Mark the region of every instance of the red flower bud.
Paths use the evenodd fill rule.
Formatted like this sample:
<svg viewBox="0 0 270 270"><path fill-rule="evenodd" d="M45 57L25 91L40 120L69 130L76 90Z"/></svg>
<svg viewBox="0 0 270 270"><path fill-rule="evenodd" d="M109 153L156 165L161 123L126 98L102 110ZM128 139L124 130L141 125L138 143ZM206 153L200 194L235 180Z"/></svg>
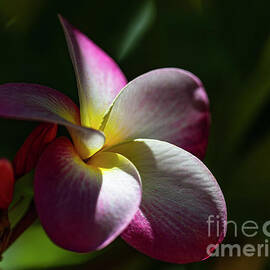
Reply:
<svg viewBox="0 0 270 270"><path fill-rule="evenodd" d="M12 201L13 192L14 188L14 175L12 165L8 160L4 159L0 159L0 210L7 209Z"/></svg>
<svg viewBox="0 0 270 270"><path fill-rule="evenodd" d="M57 125L48 123L42 123L36 127L30 134L27 138L24 143L19 150L16 155L13 162L16 179L26 174L32 170L36 165L41 155L48 144L53 141L56 136L57 132Z"/></svg>

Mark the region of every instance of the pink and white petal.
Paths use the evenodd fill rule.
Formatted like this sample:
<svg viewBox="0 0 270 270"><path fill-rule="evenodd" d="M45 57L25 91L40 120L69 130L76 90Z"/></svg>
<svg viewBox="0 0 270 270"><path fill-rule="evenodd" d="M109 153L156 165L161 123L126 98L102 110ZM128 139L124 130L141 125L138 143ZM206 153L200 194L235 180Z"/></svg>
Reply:
<svg viewBox="0 0 270 270"><path fill-rule="evenodd" d="M59 16L64 30L70 54L76 75L79 92L81 116L82 125L92 127L98 129L103 119L105 113L118 93L126 84L126 78L116 63L101 49L96 45L82 33L67 22L63 17Z"/></svg>
<svg viewBox="0 0 270 270"><path fill-rule="evenodd" d="M156 139L169 142L178 146L190 152L201 159L205 156L208 139L210 117L208 99L206 93L200 80L192 74L186 71L174 68L166 68L164 69L158 69L147 73L130 82L121 92L116 98L111 109L106 116L103 125L107 145L111 146L126 140L142 138Z"/></svg>
<svg viewBox="0 0 270 270"><path fill-rule="evenodd" d="M87 158L99 150L104 145L105 139L104 134L97 130L80 126L80 117L78 108L68 97L56 90L43 86L35 84L11 83L0 85L0 117L27 120L33 120L61 124L67 127L71 134L77 149L83 158Z"/></svg>
<svg viewBox="0 0 270 270"><path fill-rule="evenodd" d="M215 248L223 239L226 233L226 207L223 195L217 182L212 174L200 160L188 152L169 143L155 140L145 139L147 140L138 140L121 144L110 149L125 156L135 165L139 172L142 180L143 196L141 206L135 217L122 235L123 239L132 246L149 256L157 259L173 263L186 263L199 261L209 257L209 253L213 252Z"/></svg>
<svg viewBox="0 0 270 270"><path fill-rule="evenodd" d="M128 160L120 154L99 152L89 160L87 164L82 161L68 139L64 137L60 137L47 147L39 162L36 170L34 186L35 201L40 221L48 235L54 243L66 249L78 252L89 252L93 250L100 249L107 245L112 241L123 231L133 218L138 209L141 199L141 186L140 177L134 165Z"/></svg>

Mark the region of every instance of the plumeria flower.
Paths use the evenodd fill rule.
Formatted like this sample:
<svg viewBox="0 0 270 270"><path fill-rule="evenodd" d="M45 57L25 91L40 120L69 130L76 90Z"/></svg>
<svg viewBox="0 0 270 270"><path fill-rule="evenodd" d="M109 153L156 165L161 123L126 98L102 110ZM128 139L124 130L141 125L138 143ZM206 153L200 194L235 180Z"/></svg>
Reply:
<svg viewBox="0 0 270 270"><path fill-rule="evenodd" d="M56 90L41 85L17 83L0 85L0 117L33 120L63 125L67 127L72 140L67 137L59 137L47 146L38 161L35 172L34 189L34 198L39 218L46 232L53 242L66 249L78 252L87 252L102 249L120 235L127 243L149 256L157 259L175 263L185 263L203 260L209 256L208 246L216 246L223 240L226 230L226 208L223 195L213 175L200 160L205 154L208 136L210 114L207 96L200 80L189 72L174 68L159 69L146 73L126 84L126 79L118 66L110 57L83 34L73 27L65 19L61 19L76 75L80 102L80 109L67 97ZM219 221L208 224L207 220L210 215L218 217Z"/></svg>

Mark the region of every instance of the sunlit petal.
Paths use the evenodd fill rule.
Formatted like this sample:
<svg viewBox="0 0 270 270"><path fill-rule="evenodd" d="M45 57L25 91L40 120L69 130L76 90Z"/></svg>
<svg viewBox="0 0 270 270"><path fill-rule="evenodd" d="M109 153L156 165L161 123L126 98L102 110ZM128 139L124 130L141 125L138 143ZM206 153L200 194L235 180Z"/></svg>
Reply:
<svg viewBox="0 0 270 270"><path fill-rule="evenodd" d="M87 158L99 150L103 145L105 141L105 138L103 134L97 130L80 126L80 118L77 106L66 96L58 91L44 86L33 84L14 83L12 84L6 84L0 85L0 117L28 120L33 120L61 124L67 127L70 132L76 147L82 157Z"/></svg>
<svg viewBox="0 0 270 270"><path fill-rule="evenodd" d="M87 252L102 248L108 244L113 240L122 232L132 219L137 211L141 200L141 186L140 177L136 169L132 163L120 154L101 152L95 155L89 160L87 164L82 161L67 138L62 137L57 139L47 147L39 162L36 170L34 187L37 210L42 224L49 237L58 245L67 249L79 252Z"/></svg>
<svg viewBox="0 0 270 270"><path fill-rule="evenodd" d="M125 140L144 138L163 140L174 144L190 152L200 158L204 158L208 139L210 117L209 112L208 100L202 84L199 79L192 74L183 70L170 68L155 70L145 74L130 82L121 92L117 97L110 111L107 115L103 124L107 145L113 145Z"/></svg>
<svg viewBox="0 0 270 270"><path fill-rule="evenodd" d="M85 35L68 23L65 19L60 16L60 18L65 34L74 68L76 74L79 92L81 117L82 125L98 129L105 113L120 90L125 86L126 82L125 77L115 62L102 50L90 40Z"/></svg>
<svg viewBox="0 0 270 270"><path fill-rule="evenodd" d="M209 251L213 251L213 247L220 243L224 238L226 231L226 208L224 198L218 184L212 174L201 161L194 156L182 149L168 143L149 139L125 143L110 149L127 157L136 167L141 175L143 191L143 197L140 209L133 220L123 234L123 238L132 246L151 257L161 260L176 263L188 263L202 260L208 257L207 249L209 246Z"/></svg>

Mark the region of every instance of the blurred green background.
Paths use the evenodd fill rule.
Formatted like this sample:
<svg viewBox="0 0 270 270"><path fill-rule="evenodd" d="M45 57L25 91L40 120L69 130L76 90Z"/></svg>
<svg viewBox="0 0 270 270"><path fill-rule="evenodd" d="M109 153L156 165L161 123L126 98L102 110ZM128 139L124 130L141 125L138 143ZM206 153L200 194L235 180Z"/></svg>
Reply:
<svg viewBox="0 0 270 270"><path fill-rule="evenodd" d="M245 220L255 220L260 226L270 218L270 199L269 195L270 183L269 163L270 147L270 126L269 122L270 110L270 0L249 1L245 0L160 0L154 1L118 0L114 1L80 0L75 1L61 0L0 0L0 82L31 82L46 85L57 89L78 101L74 74L62 31L57 18L57 12L61 14L117 60L129 80L149 70L161 67L178 67L191 71L203 81L210 99L212 116L211 134L207 156L205 162L216 177L224 193L227 203L229 220L234 220L240 226ZM0 265L4 270L39 269L122 269L189 270L210 269L214 270L233 269L270 269L270 259L266 257L234 257L212 258L203 262L182 266L158 262L140 254L119 239L102 251L83 255L67 252L53 245L47 238L42 229L37 222L4 255L4 260ZM12 158L27 135L36 124L34 123L0 119L1 134L0 156ZM229 228L225 243L264 243L265 237L261 232L254 238L245 237L240 233L234 238L233 228Z"/></svg>

